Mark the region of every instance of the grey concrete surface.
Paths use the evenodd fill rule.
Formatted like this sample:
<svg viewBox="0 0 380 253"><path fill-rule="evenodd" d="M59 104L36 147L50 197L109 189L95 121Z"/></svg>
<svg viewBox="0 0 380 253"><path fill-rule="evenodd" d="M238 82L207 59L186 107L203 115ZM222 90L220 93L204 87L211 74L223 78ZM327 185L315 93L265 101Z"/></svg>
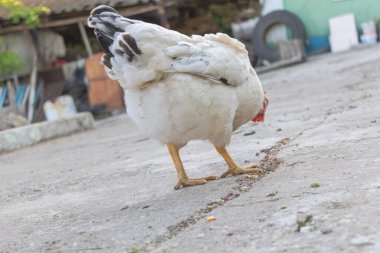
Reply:
<svg viewBox="0 0 380 253"><path fill-rule="evenodd" d="M78 132L94 128L94 120L91 114L87 112L83 113L79 113L72 117L49 122L47 121L10 129L2 131L0 131L0 154L3 153L8 152L22 148L44 141L55 138L69 135Z"/></svg>
<svg viewBox="0 0 380 253"><path fill-rule="evenodd" d="M380 252L380 160L379 156L380 138L380 45L339 54L331 54L315 57L303 64L260 75L270 100L266 122L260 125L247 124L234 133L230 151L239 164L255 162L268 169L268 173L259 178L233 177L210 182L205 185L175 191L176 175L165 147L140 133L125 115L98 122L96 129L43 143L0 156L0 251L5 252ZM223 173L227 166L208 143L192 142L181 152L187 172L193 177ZM319 187L311 189L311 182L319 183ZM208 216L214 216L216 221L207 221Z"/></svg>

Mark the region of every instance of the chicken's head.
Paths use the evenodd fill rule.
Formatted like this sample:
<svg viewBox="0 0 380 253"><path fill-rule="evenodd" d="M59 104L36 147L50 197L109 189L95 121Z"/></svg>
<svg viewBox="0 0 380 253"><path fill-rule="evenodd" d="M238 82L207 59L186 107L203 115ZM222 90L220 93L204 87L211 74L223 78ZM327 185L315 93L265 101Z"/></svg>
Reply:
<svg viewBox="0 0 380 253"><path fill-rule="evenodd" d="M264 98L263 105L261 110L252 120L252 121L257 123L258 122L263 122L265 118L265 115L266 109L268 105L269 101L265 93L264 94Z"/></svg>

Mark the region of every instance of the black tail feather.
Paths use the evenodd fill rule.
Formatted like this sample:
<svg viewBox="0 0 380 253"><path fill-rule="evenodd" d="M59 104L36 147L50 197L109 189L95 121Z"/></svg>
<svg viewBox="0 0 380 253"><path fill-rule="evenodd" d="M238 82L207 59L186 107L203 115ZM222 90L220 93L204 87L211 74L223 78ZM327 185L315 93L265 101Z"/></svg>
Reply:
<svg viewBox="0 0 380 253"><path fill-rule="evenodd" d="M135 38L134 39L131 35L127 34L124 34L123 37L124 40L136 54L140 54L142 53L140 49L138 48Z"/></svg>
<svg viewBox="0 0 380 253"><path fill-rule="evenodd" d="M112 56L107 53L103 55L102 62L104 65L110 69L112 69L111 58Z"/></svg>
<svg viewBox="0 0 380 253"><path fill-rule="evenodd" d="M88 20L88 26L95 28L94 32L98 42L101 48L108 54L112 55L109 49L109 47L113 44L115 35L118 32L125 32L121 28L117 26L117 19L122 18L116 10L108 6L102 5L93 10Z"/></svg>
<svg viewBox="0 0 380 253"><path fill-rule="evenodd" d="M88 22L89 27L95 28L94 31L98 42L100 46L105 53L106 54L103 58L103 62L108 68L112 68L111 62L111 58L114 56L110 49L118 33L124 33L125 26L136 23L134 21L120 16L118 12L114 9L107 6L103 5L96 8L92 11L90 16ZM115 49L113 53L121 55L126 54L128 57L128 61L131 62L135 56L142 54L142 53L137 44L135 38L128 34L123 34L122 39L120 39L118 45L121 49Z"/></svg>
<svg viewBox="0 0 380 253"><path fill-rule="evenodd" d="M94 32L97 39L98 43L103 50L105 52L108 54L112 55L112 54L109 48L112 44L114 40L113 41L113 36L112 38L108 36L102 31L98 29L95 29Z"/></svg>

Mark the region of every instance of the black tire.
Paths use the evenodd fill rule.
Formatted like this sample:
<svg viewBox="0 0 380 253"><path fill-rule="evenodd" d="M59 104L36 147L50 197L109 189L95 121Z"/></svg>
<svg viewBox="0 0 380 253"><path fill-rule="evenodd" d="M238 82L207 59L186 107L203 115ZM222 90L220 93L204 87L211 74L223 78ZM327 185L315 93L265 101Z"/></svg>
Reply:
<svg viewBox="0 0 380 253"><path fill-rule="evenodd" d="M261 58L267 60L271 62L279 60L280 56L276 49L272 49L267 47L265 40L266 35L269 30L275 25L280 24L284 24L292 30L293 38L299 39L305 42L306 38L306 34L304 26L301 20L297 16L290 12L282 10L277 10L279 11L274 11L260 18L253 32L252 39L252 43L254 54L259 56Z"/></svg>

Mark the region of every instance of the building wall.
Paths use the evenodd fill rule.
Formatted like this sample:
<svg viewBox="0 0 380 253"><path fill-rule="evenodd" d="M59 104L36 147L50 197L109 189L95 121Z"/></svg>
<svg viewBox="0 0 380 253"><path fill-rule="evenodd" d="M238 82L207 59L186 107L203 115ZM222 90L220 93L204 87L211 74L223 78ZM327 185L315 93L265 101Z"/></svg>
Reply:
<svg viewBox="0 0 380 253"><path fill-rule="evenodd" d="M380 0L284 0L284 5L285 9L294 13L303 21L307 31L308 37L321 36L325 36L329 34L328 18L354 12L356 23L358 28L362 22L368 21L373 17L380 19Z"/></svg>
<svg viewBox="0 0 380 253"><path fill-rule="evenodd" d="M24 31L26 32L18 32L10 33L1 36L2 42L0 45L0 51L10 51L14 52L18 55L22 62L23 66L22 70L18 71L18 75L22 76L31 73L33 66L33 59L34 53L32 49L33 47L33 41L31 33ZM57 33L51 31L46 29L46 30L38 30L39 51L40 55L39 54L38 70L45 70L51 68L51 63L59 57L65 56L66 52L66 48L64 42L63 37Z"/></svg>

